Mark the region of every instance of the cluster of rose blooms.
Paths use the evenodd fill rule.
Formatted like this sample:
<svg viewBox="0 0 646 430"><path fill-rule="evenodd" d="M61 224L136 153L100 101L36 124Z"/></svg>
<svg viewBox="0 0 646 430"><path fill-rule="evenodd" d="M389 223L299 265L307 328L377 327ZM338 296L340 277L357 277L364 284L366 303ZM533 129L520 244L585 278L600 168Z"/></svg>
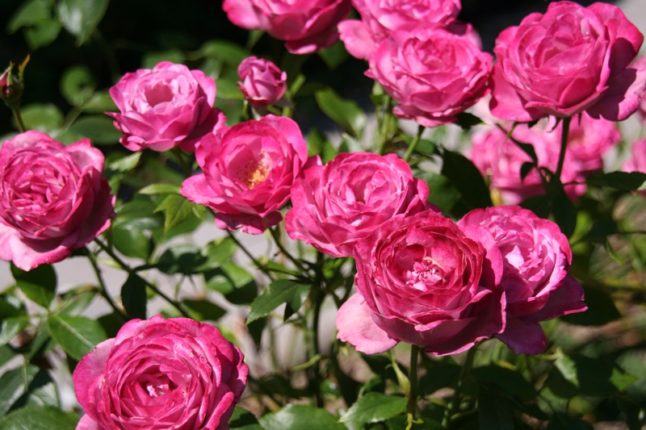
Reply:
<svg viewBox="0 0 646 430"><path fill-rule="evenodd" d="M427 203L429 190L401 157L362 152L341 154L326 164L308 154L307 144L297 123L288 117L267 115L228 126L224 115L215 108L216 83L200 71L164 61L153 68L126 74L110 91L119 112L109 114L122 134L121 143L131 151L180 149L193 153L202 172L183 181L181 195L213 210L220 228L258 234L283 221L283 207L292 203L285 216L286 231L292 239L301 240L334 257L354 257L356 264L356 294L343 304L337 314L338 337L367 354L382 353L400 342L415 344L434 355L456 354L495 336L518 353L537 354L548 346L539 322L586 309L581 286L568 274L572 258L569 242L555 223L514 205L475 209L456 223ZM302 55L332 44L340 36L350 53L369 62L367 75L379 82L396 103L395 114L429 127L454 122L456 117L491 92L491 113L501 120L522 122L575 116L563 176L571 195L581 194L580 176L601 168L601 154L620 139L613 124L636 111L646 83L646 62L634 61L643 37L616 6L600 3L585 7L569 2L550 3L546 14L532 14L497 37L496 60L481 50L474 29L455 20L461 8L458 0L353 0L361 20L344 20L351 7L350 0L224 0L223 7L233 22L246 28L261 29L286 42L287 50ZM226 421L245 386L248 370L239 351L210 326L189 320L153 318L146 321L133 320L82 360L73 374L77 396L86 413L78 429L137 428L226 429ZM40 131L28 131L6 141L0 151L0 257L26 270L63 259L108 229L116 202L102 173L105 158L86 139L66 147ZM540 178L531 173L522 181L519 174L526 155L510 142L506 133L492 128L475 138L472 158L511 204L540 191ZM287 75L270 62L252 56L240 64L240 88L249 103L258 107L278 102L286 93ZM509 136L535 146L540 166L554 170L562 127L546 121L533 127L518 125ZM631 169L645 170L644 145L636 147Z"/></svg>

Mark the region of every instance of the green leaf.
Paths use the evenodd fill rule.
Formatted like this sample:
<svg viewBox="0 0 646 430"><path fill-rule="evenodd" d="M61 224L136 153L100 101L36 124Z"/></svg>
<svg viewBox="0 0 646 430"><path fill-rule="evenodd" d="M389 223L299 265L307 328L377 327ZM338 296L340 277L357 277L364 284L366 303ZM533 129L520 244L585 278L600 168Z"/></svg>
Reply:
<svg viewBox="0 0 646 430"><path fill-rule="evenodd" d="M111 228L111 240L116 249L121 253L129 257L142 259L146 259L151 251L151 242L150 235L141 229L140 223L136 220L129 222L123 222Z"/></svg>
<svg viewBox="0 0 646 430"><path fill-rule="evenodd" d="M316 92L315 97L319 107L327 116L349 133L356 137L360 136L362 128L366 120L365 115L360 107L353 101L343 99L330 88Z"/></svg>
<svg viewBox="0 0 646 430"><path fill-rule="evenodd" d="M146 283L141 277L136 274L131 274L121 288L121 301L129 317L136 318L145 319L147 315L147 306Z"/></svg>
<svg viewBox="0 0 646 430"><path fill-rule="evenodd" d="M30 300L45 308L48 308L56 293L57 280L55 271L51 265L42 265L30 271L24 271L11 264L11 271L18 287Z"/></svg>
<svg viewBox="0 0 646 430"><path fill-rule="evenodd" d="M617 171L615 172L593 174L587 178L587 184L591 186L612 188L623 191L631 191L639 189L646 181L646 173L638 172L625 172Z"/></svg>
<svg viewBox="0 0 646 430"><path fill-rule="evenodd" d="M53 314L49 318L47 322L49 331L54 339L65 351L69 356L77 360L81 359L85 355L93 349L97 344L106 339L106 335L100 324L96 321L85 317Z"/></svg>
<svg viewBox="0 0 646 430"><path fill-rule="evenodd" d="M491 201L489 190L482 176L476 166L466 157L458 153L444 149L442 156L443 162L441 174L449 179L454 187L459 191L462 197L461 201L465 204L465 208L461 211L465 213L471 209L488 207L493 205Z"/></svg>
<svg viewBox="0 0 646 430"><path fill-rule="evenodd" d="M592 426L580 420L562 413L556 413L552 418L547 426L546 430L592 430Z"/></svg>
<svg viewBox="0 0 646 430"><path fill-rule="evenodd" d="M159 63L163 61L169 61L175 63L183 63L185 60L185 56L181 51L177 50L166 50L168 51L153 52L147 53L144 57L142 61L142 66L146 68L152 68Z"/></svg>
<svg viewBox="0 0 646 430"><path fill-rule="evenodd" d="M202 300L184 300L181 302L191 313L193 318L202 321L216 321L227 313L225 310L213 303L204 299Z"/></svg>
<svg viewBox="0 0 646 430"><path fill-rule="evenodd" d="M381 422L396 416L402 414L406 411L406 400L404 397L394 396L371 392L362 397L355 403L350 408L341 418L340 421L347 424L351 424L358 428L362 428L366 424Z"/></svg>
<svg viewBox="0 0 646 430"><path fill-rule="evenodd" d="M561 230L568 238L572 236L576 228L577 218L577 210L563 188L562 184L559 183L552 200L551 204L555 222L558 224Z"/></svg>
<svg viewBox="0 0 646 430"><path fill-rule="evenodd" d="M339 423L335 417L325 410L305 405L289 405L278 412L264 416L259 419L261 425L264 430L343 430L347 428Z"/></svg>
<svg viewBox="0 0 646 430"><path fill-rule="evenodd" d="M212 40L204 43L198 53L204 57L214 58L228 65L236 66L243 60L251 54L248 50L234 43L224 40Z"/></svg>
<svg viewBox="0 0 646 430"><path fill-rule="evenodd" d="M282 304L290 301L298 295L306 293L310 289L310 285L298 283L290 280L282 279L273 282L252 302L250 312L247 319L247 324L268 315L276 308Z"/></svg>
<svg viewBox="0 0 646 430"><path fill-rule="evenodd" d="M163 183L159 183L155 184L151 184L139 190L140 194L148 195L167 194L179 194L179 186L173 184Z"/></svg>
<svg viewBox="0 0 646 430"><path fill-rule="evenodd" d="M470 113L466 112L461 112L463 113L458 114L456 124L465 130L468 130L474 126L482 123L483 121L478 117Z"/></svg>
<svg viewBox="0 0 646 430"><path fill-rule="evenodd" d="M536 394L534 387L518 372L513 370L493 365L479 367L474 370L474 374L480 383L483 383L489 386L497 386L506 394L515 398L526 401L532 400Z"/></svg>
<svg viewBox="0 0 646 430"><path fill-rule="evenodd" d="M22 366L8 371L0 377L0 416L6 414L14 403L24 394L28 391L28 388L38 371L38 367L31 365L26 366ZM0 424L0 429L4 428Z"/></svg>
<svg viewBox="0 0 646 430"><path fill-rule="evenodd" d="M64 28L77 38L77 44L81 45L88 40L103 17L108 7L108 0L58 0L57 9L59 19Z"/></svg>
<svg viewBox="0 0 646 430"><path fill-rule="evenodd" d="M179 273L188 275L198 273L208 258L203 255L200 249L192 245L179 245L167 249L160 257L157 264L159 270L168 274L175 274Z"/></svg>
<svg viewBox="0 0 646 430"><path fill-rule="evenodd" d="M29 406L15 411L0 420L0 430L74 430L79 419L77 415L72 413L67 413L51 406Z"/></svg>
<svg viewBox="0 0 646 430"><path fill-rule="evenodd" d="M513 410L508 400L501 397L497 394L496 390L481 387L479 391L478 400L478 421L480 430L514 430Z"/></svg>
<svg viewBox="0 0 646 430"><path fill-rule="evenodd" d="M23 27L27 27L37 25L43 21L48 20L51 16L51 2L47 0L32 0L30 1L25 1L13 16L7 26L7 30L9 33L13 33Z"/></svg>
<svg viewBox="0 0 646 430"><path fill-rule="evenodd" d="M170 194L164 198L164 200L155 208L155 212L162 212L164 215L164 231L166 232L175 226L186 220L190 217L194 216L193 208L193 204L181 195Z"/></svg>
<svg viewBox="0 0 646 430"><path fill-rule="evenodd" d="M61 25L58 20L51 19L41 21L33 27L26 29L25 33L25 37L29 46L32 50L49 45L56 39L61 29Z"/></svg>
<svg viewBox="0 0 646 430"><path fill-rule="evenodd" d="M29 324L29 320L28 316L25 315L21 316L13 317L2 320L0 327L0 347L6 344L9 342Z"/></svg>
<svg viewBox="0 0 646 430"><path fill-rule="evenodd" d="M229 428L232 430L262 430L262 428L259 424L257 418L250 412L238 406L236 406L231 417L229 421Z"/></svg>
<svg viewBox="0 0 646 430"><path fill-rule="evenodd" d="M51 132L55 131L61 127L63 123L63 116L59 109L54 104L31 104L21 109L22 118L27 129L34 129L46 132Z"/></svg>
<svg viewBox="0 0 646 430"><path fill-rule="evenodd" d="M621 318L621 314L617 308L611 296L605 290L584 285L584 295L586 304L589 308L586 312L570 315L560 318L570 324L589 326L601 326Z"/></svg>
<svg viewBox="0 0 646 430"><path fill-rule="evenodd" d="M61 80L60 89L61 93L69 103L75 106L80 106L90 99L93 95L96 87L96 83L88 68L84 66L74 66L66 70Z"/></svg>
<svg viewBox="0 0 646 430"><path fill-rule="evenodd" d="M121 133L115 128L111 119L102 115L88 115L80 118L70 127L70 131L77 133L90 139L93 144L103 145L118 144ZM140 155L140 153L136 153L124 158L125 159L130 157L138 159ZM115 169L114 164L116 163L112 163L111 168L114 170L122 171L124 170ZM138 157L134 157L136 154Z"/></svg>
<svg viewBox="0 0 646 430"><path fill-rule="evenodd" d="M116 159L111 159L108 163L108 168L113 171L122 172L128 172L134 169L138 164L142 156L142 152L138 152L120 157Z"/></svg>
<svg viewBox="0 0 646 430"><path fill-rule="evenodd" d="M334 70L341 64L349 58L348 53L344 46L342 42L338 42L333 45L327 48L322 49L317 52L326 64L330 70Z"/></svg>
<svg viewBox="0 0 646 430"><path fill-rule="evenodd" d="M456 204L461 200L461 193L453 184L450 179L442 175L432 175L425 180L429 188L429 196L428 201L436 206L445 213L451 213Z"/></svg>

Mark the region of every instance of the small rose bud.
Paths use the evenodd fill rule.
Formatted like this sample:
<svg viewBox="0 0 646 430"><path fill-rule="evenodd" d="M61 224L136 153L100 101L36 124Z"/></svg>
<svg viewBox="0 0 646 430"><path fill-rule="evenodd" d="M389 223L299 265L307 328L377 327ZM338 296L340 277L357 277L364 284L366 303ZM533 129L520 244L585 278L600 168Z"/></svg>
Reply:
<svg viewBox="0 0 646 430"><path fill-rule="evenodd" d="M239 87L245 98L249 103L255 106L263 106L275 103L283 97L286 91L287 74L270 61L251 56L241 62L238 69L238 73L240 80L238 83Z"/></svg>

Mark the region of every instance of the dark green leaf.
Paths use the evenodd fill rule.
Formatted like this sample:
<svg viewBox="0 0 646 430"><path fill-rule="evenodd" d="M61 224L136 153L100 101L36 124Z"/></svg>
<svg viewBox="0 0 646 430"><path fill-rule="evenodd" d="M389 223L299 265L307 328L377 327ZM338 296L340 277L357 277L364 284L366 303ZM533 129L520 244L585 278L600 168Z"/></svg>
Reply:
<svg viewBox="0 0 646 430"><path fill-rule="evenodd" d="M17 285L20 289L29 299L43 307L48 308L56 293L57 280L55 271L51 265L42 265L28 272L22 270L11 264L11 271Z"/></svg>
<svg viewBox="0 0 646 430"><path fill-rule="evenodd" d="M566 194L562 186L560 183L554 194L552 202L552 212L554 216L554 219L559 226L561 230L567 237L571 237L576 228L577 218L577 211L571 200Z"/></svg>
<svg viewBox="0 0 646 430"><path fill-rule="evenodd" d="M29 324L29 319L27 315L22 316L12 317L1 320L0 325L0 345L1 347L9 342Z"/></svg>
<svg viewBox="0 0 646 430"><path fill-rule="evenodd" d="M22 118L25 124L28 129L34 129L46 132L51 132L55 131L61 127L63 123L63 116L59 109L54 104L31 104L21 109Z"/></svg>
<svg viewBox="0 0 646 430"><path fill-rule="evenodd" d="M482 123L482 120L478 117L470 113L466 112L461 112L463 113L458 114L456 124L465 130L468 130L474 126Z"/></svg>
<svg viewBox="0 0 646 430"><path fill-rule="evenodd" d="M201 300L192 299L194 300L184 300L181 302L191 313L193 318L202 321L216 321L227 313L225 310L213 303L205 299Z"/></svg>
<svg viewBox="0 0 646 430"><path fill-rule="evenodd" d="M335 417L325 410L305 405L289 405L278 412L264 416L259 420L263 430L344 430L346 427L339 423Z"/></svg>
<svg viewBox="0 0 646 430"><path fill-rule="evenodd" d="M75 66L67 69L61 80L60 91L69 103L75 106L79 106L82 105L92 97L96 86L96 82L88 69L84 66Z"/></svg>
<svg viewBox="0 0 646 430"><path fill-rule="evenodd" d="M95 320L79 316L60 315L54 314L49 317L48 322L48 327L52 337L65 351L69 356L77 360L81 359L84 355L91 351L97 344L106 339L105 332L99 323Z"/></svg>
<svg viewBox="0 0 646 430"><path fill-rule="evenodd" d="M453 185L450 179L442 175L431 175L426 181L429 188L429 196L428 201L439 208L443 213L451 213L456 204L460 201L461 195L460 191Z"/></svg>
<svg viewBox="0 0 646 430"><path fill-rule="evenodd" d="M586 312L571 315L561 318L565 321L571 324L590 326L601 326L621 318L621 315L610 295L602 289L591 287L584 285L585 299L588 309Z"/></svg>
<svg viewBox="0 0 646 430"><path fill-rule="evenodd" d="M22 366L8 371L0 377L0 417L9 411L11 407L21 396L27 392L28 388L38 371L36 366L29 365L27 366Z"/></svg>
<svg viewBox="0 0 646 430"><path fill-rule="evenodd" d="M262 428L258 422L257 418L250 412L238 406L236 406L231 417L229 421L229 428L232 430L262 430Z"/></svg>
<svg viewBox="0 0 646 430"><path fill-rule="evenodd" d="M82 117L76 121L74 123L70 128L71 131L88 138L95 144L101 145L118 144L121 134L114 126L111 119L106 116L100 115L90 115ZM116 168L114 162L110 167L114 170L124 171ZM139 156L140 153L135 153ZM132 154L131 157L135 155L136 154Z"/></svg>
<svg viewBox="0 0 646 430"><path fill-rule="evenodd" d="M365 424L381 422L406 412L406 399L402 397L385 395L385 394L371 392L362 397L354 404L350 408L339 420L344 423L351 424L362 429Z"/></svg>
<svg viewBox="0 0 646 430"><path fill-rule="evenodd" d="M29 406L13 412L0 420L0 430L74 430L78 421L78 415L71 413L67 413L51 406Z"/></svg>
<svg viewBox="0 0 646 430"><path fill-rule="evenodd" d="M169 274L174 274L178 273L190 275L199 272L201 268L207 260L207 257L202 254L201 250L191 245L182 245L180 246L175 246L166 250L160 257L157 264L160 271Z"/></svg>
<svg viewBox="0 0 646 430"><path fill-rule="evenodd" d="M546 430L592 430L593 427L586 423L580 420L562 413L556 413L552 418L547 426Z"/></svg>
<svg viewBox="0 0 646 430"><path fill-rule="evenodd" d="M478 418L480 430L514 430L513 412L510 404L508 400L498 395L495 390L481 387L479 391L478 400Z"/></svg>
<svg viewBox="0 0 646 430"><path fill-rule="evenodd" d="M193 204L181 195L170 194L165 197L163 201L159 204L155 210L155 212L163 212L165 221L164 224L164 231L168 231L190 217L194 217Z"/></svg>
<svg viewBox="0 0 646 430"><path fill-rule="evenodd" d="M243 60L251 54L247 49L228 41L224 40L212 40L205 43L199 50L200 55L216 59L222 62L236 67Z"/></svg>
<svg viewBox="0 0 646 430"><path fill-rule="evenodd" d="M250 312L247 319L248 323L268 315L280 305L290 301L295 297L308 291L311 286L284 279L273 282L252 302Z"/></svg>
<svg viewBox="0 0 646 430"><path fill-rule="evenodd" d="M480 208L492 206L489 190L482 176L479 171L469 159L458 153L446 150L443 150L443 163L441 173L450 180L453 186L460 192L467 211L476 208Z"/></svg>
<svg viewBox="0 0 646 430"><path fill-rule="evenodd" d="M140 223L136 222L121 223L114 226L111 230L111 236L112 242L118 251L127 256L135 258L146 259L149 254L151 249L150 236L140 227Z"/></svg>
<svg viewBox="0 0 646 430"><path fill-rule="evenodd" d="M40 24L41 22L46 21L51 17L51 2L47 0L33 0L29 1L24 1L22 5L12 17L7 26L7 30L9 33L13 33L23 27L35 26Z"/></svg>
<svg viewBox="0 0 646 430"><path fill-rule="evenodd" d="M342 42L338 42L333 45L327 48L322 49L318 51L319 56L321 57L328 67L329 69L334 70L341 64L349 58L349 56Z"/></svg>
<svg viewBox="0 0 646 430"><path fill-rule="evenodd" d="M315 97L319 107L324 113L345 130L355 136L359 136L362 128L365 123L365 115L359 106L353 101L343 99L330 88L316 92Z"/></svg>
<svg viewBox="0 0 646 430"><path fill-rule="evenodd" d="M474 370L474 374L480 383L483 383L489 386L496 386L502 389L503 392L518 399L527 401L533 399L536 394L533 387L519 372L498 366L490 365L489 366L479 367Z"/></svg>
<svg viewBox="0 0 646 430"><path fill-rule="evenodd" d="M57 6L58 17L64 28L76 37L78 45L81 45L88 40L103 17L108 7L108 0L59 0Z"/></svg>
<svg viewBox="0 0 646 430"><path fill-rule="evenodd" d="M623 191L632 191L641 187L646 181L646 173L638 172L625 172L617 171L615 172L593 174L587 178L587 184L591 186L612 188Z"/></svg>
<svg viewBox="0 0 646 430"><path fill-rule="evenodd" d="M532 162L526 162L522 164L520 171L520 176L522 182L536 167L536 164Z"/></svg>
<svg viewBox="0 0 646 430"><path fill-rule="evenodd" d="M147 315L147 306L146 283L141 277L135 274L131 274L121 288L121 300L126 312L130 318L136 318L145 319Z"/></svg>

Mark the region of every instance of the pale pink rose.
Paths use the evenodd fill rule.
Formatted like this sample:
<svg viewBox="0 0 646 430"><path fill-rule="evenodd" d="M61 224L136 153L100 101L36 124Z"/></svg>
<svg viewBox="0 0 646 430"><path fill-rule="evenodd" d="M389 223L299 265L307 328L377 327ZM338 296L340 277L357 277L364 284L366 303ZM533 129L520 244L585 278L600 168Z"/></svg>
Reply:
<svg viewBox="0 0 646 430"><path fill-rule="evenodd" d="M232 230L239 229L250 234L260 234L267 228L279 223L282 218L280 210L288 200L293 182L300 174L308 158L307 145L297 124L291 118L268 115L258 120L252 120L240 123L229 128L225 126L217 127L215 133L204 138L196 146L196 156L203 173L191 177L184 181L181 190L182 195L194 202L208 207L215 212L217 225L221 228Z"/></svg>
<svg viewBox="0 0 646 430"><path fill-rule="evenodd" d="M504 202L511 204L517 204L527 198L544 194L544 188L538 171L534 168L522 179L521 170L523 165L531 161L531 157L509 140L504 132L494 127L488 127L476 133L472 138L473 144L469 156L481 173L490 180L491 187L499 191ZM537 156L539 167L547 169L554 172L557 166L560 147L560 129L552 131L548 124L540 124L530 128L525 125L518 125L514 130L513 137L520 142L532 145ZM586 190L585 179L579 165L573 161L571 156L566 156L561 179L565 186L566 193L572 198L576 198L584 194ZM587 138L596 139L594 135L586 134ZM574 139L579 138L575 132ZM602 158L598 154L600 163Z"/></svg>
<svg viewBox="0 0 646 430"><path fill-rule="evenodd" d="M350 54L358 58L368 60L380 42L390 36L391 33L402 30L411 31L422 28L437 27L447 27L454 22L461 9L460 0L353 0L353 5L360 15L362 20L344 20L339 25L340 36Z"/></svg>
<svg viewBox="0 0 646 430"><path fill-rule="evenodd" d="M379 82L398 104L394 111L397 116L415 120L428 128L455 121L457 116L474 104L485 94L492 65L492 56L480 50L470 37L458 35L442 29L433 29L414 32L397 32L380 44L370 58L370 67L367 75Z"/></svg>
<svg viewBox="0 0 646 430"><path fill-rule="evenodd" d="M351 8L351 0L223 0L223 9L231 22L240 27L248 29L264 30L277 39L284 41L288 51L294 54L308 54L331 45L338 39L337 25L349 12Z"/></svg>
<svg viewBox="0 0 646 430"><path fill-rule="evenodd" d="M262 106L278 102L285 94L287 87L287 74L270 61L251 56L243 60L238 67L238 72L239 80L238 85L246 100L253 105L258 106Z"/></svg>
<svg viewBox="0 0 646 430"><path fill-rule="evenodd" d="M30 270L42 264L48 264L60 261L69 256L73 250L84 246L108 228L113 214L114 199L107 181L103 176L104 156L100 151L92 147L88 138L66 146L39 131L27 131L4 142L0 150L0 259L10 261L23 270Z"/></svg>
<svg viewBox="0 0 646 430"><path fill-rule="evenodd" d="M196 141L204 135L211 132L218 117L218 112L213 107L216 95L216 86L214 81L199 70L189 70L186 66L169 62L161 62L151 69L140 69L135 72L125 74L109 91L120 113L106 113L113 118L115 127L124 133L120 141L128 150L135 151L150 149L156 151L165 151L177 147L192 152Z"/></svg>
<svg viewBox="0 0 646 430"><path fill-rule="evenodd" d="M639 172L646 173L646 139L635 142L632 146L631 151L631 157L624 165L623 170L629 172Z"/></svg>
<svg viewBox="0 0 646 430"><path fill-rule="evenodd" d="M337 315L338 338L354 345L358 351L370 354L383 352L401 341L421 346L428 354L443 355L463 352L479 342L492 337L505 329L505 300L502 289L498 286L502 272L502 258L490 235L485 231L476 227L463 231L452 221L433 211L425 211L409 216L395 216L375 231L375 240L355 254L357 273L355 283L358 293L343 304Z"/></svg>
<svg viewBox="0 0 646 430"><path fill-rule="evenodd" d="M180 430L228 430L228 420L246 385L248 369L239 350L222 336L214 326L184 318L163 319L160 315L146 320L132 319L122 327L116 336L97 345L94 350L81 359L73 373L73 379L76 396L85 413L76 430L128 429L151 430L173 429Z"/></svg>
<svg viewBox="0 0 646 430"><path fill-rule="evenodd" d="M603 156L613 147L618 144L621 139L621 135L615 122L602 119L594 119L585 114L580 117L573 118L570 126L567 150L566 156L579 173L586 174L603 169ZM560 134L562 127L558 127L553 133Z"/></svg>
<svg viewBox="0 0 646 430"><path fill-rule="evenodd" d="M584 300L583 289L574 279L568 276L572 255L568 241L554 222L540 218L530 211L516 206L502 206L492 208L472 210L458 223L462 228L479 227L490 233L503 257L503 271L501 285L505 291L507 307L507 321L506 330L497 336L517 353L532 354L543 352L547 345L545 336L538 321L540 321L587 310Z"/></svg>
<svg viewBox="0 0 646 430"><path fill-rule="evenodd" d="M551 2L545 14L533 13L524 18L519 26L509 27L497 37L495 51L497 62L493 72L492 112L499 118L517 121L531 121L549 115L568 117L584 111L596 118L601 117L614 121L625 119L637 109L641 95L646 87L646 60L633 62L643 41L643 36L618 7L605 3L595 3L587 7L568 1Z"/></svg>
<svg viewBox="0 0 646 430"><path fill-rule="evenodd" d="M428 196L428 188L425 182L415 178L408 164L393 153L383 156L371 153L340 153L335 159L323 166L314 165L305 170L302 178L296 181L291 190L292 207L286 215L286 230L291 238L305 241L323 252L337 257L351 255L357 243L365 239L384 223L397 214L411 214L425 209Z"/></svg>

